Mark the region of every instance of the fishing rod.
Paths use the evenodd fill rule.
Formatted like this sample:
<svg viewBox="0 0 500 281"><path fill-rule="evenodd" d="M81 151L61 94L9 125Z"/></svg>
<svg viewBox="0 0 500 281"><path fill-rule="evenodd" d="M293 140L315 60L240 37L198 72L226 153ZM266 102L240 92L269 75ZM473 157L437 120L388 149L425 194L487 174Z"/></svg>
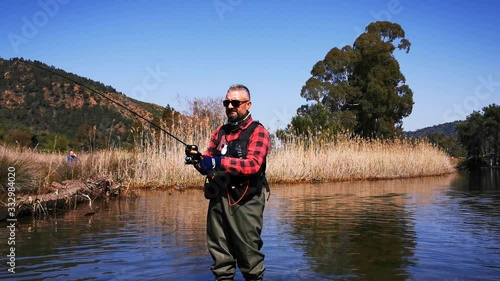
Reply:
<svg viewBox="0 0 500 281"><path fill-rule="evenodd" d="M190 145L180 139L179 138L155 123L119 102L92 88L79 82L78 81L67 76L57 72L51 69L21 59L17 61L19 61L26 64L48 72L58 76L74 83L98 95L119 106L131 113L137 117L147 122L154 127L160 130L182 144L186 147L186 151L191 150L198 151L198 147L195 145ZM199 151L198 153L186 157L185 162L187 164L195 164L199 162L201 154Z"/></svg>

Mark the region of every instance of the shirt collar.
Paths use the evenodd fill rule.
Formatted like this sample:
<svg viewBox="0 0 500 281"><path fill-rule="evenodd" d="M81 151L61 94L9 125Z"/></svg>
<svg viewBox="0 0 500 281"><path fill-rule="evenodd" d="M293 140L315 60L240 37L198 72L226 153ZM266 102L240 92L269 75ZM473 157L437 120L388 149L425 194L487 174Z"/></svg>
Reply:
<svg viewBox="0 0 500 281"><path fill-rule="evenodd" d="M226 123L224 126L228 129L227 132L230 132L235 131L239 129L244 129L250 125L253 121L253 118L251 117L251 113L248 113L247 117L245 117L242 121L238 122L230 123Z"/></svg>

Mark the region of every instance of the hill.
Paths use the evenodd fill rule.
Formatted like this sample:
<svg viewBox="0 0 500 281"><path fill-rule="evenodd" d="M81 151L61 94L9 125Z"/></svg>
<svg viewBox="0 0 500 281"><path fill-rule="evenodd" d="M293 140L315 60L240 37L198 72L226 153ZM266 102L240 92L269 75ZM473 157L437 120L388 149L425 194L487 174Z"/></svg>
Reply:
<svg viewBox="0 0 500 281"><path fill-rule="evenodd" d="M457 133L455 129L457 124L464 121L453 121L455 122L450 122L420 129L415 131L404 132L405 137L422 138L426 138L429 142L434 144L439 147L449 155L453 157L463 157L467 155L467 153L463 146L459 143L457 137Z"/></svg>
<svg viewBox="0 0 500 281"><path fill-rule="evenodd" d="M418 130L404 132L404 135L408 137L413 137L417 138L422 137L426 137L432 134L438 134L440 133L448 137L456 137L456 130L455 132L456 124L457 124L463 121L461 121L453 121L455 122L450 122L423 128Z"/></svg>
<svg viewBox="0 0 500 281"><path fill-rule="evenodd" d="M113 87L61 70L38 61L26 61L22 59L13 59L7 60L0 58L0 142L7 142L47 149L65 149L72 148L84 150L129 144L133 143L133 134L134 128L142 127L146 122L142 122L130 112L109 100L109 98L123 105L156 124L160 124L162 117L174 111L170 106L165 107L132 99L117 91Z"/></svg>

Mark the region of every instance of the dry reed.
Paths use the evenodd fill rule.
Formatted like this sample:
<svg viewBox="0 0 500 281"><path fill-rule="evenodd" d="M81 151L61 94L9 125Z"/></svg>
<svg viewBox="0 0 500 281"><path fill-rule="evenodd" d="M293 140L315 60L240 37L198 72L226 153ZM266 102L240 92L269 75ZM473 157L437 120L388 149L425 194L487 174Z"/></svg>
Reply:
<svg viewBox="0 0 500 281"><path fill-rule="evenodd" d="M341 138L335 141L305 140L298 138L283 143L277 148L273 148L268 155L267 176L270 183L319 182L406 178L439 175L450 173L455 170L444 152L424 141L406 140L396 140L390 141ZM23 150L0 145L0 165L4 172L9 165L18 165L16 177L25 184L31 184L31 191L40 189L54 181L60 182L67 179L110 178L132 188L182 188L202 186L203 178L193 167L184 164L184 146L165 134L149 135L145 143L132 151L115 149L101 150L91 153L79 155L78 163L67 164L65 154L57 153L45 153L28 150ZM201 143L201 150L206 146L212 132L208 127L198 127L194 124L182 124L184 129L172 128L175 133L188 143Z"/></svg>
<svg viewBox="0 0 500 281"><path fill-rule="evenodd" d="M346 137L340 137L335 141L327 142L319 140L299 141L290 141L284 144L278 149L273 150L270 154L267 174L270 181L283 183L300 182L361 180L386 179L404 178L439 175L450 173L454 171L447 155L441 150L422 140L393 140L389 141L381 140L350 139Z"/></svg>

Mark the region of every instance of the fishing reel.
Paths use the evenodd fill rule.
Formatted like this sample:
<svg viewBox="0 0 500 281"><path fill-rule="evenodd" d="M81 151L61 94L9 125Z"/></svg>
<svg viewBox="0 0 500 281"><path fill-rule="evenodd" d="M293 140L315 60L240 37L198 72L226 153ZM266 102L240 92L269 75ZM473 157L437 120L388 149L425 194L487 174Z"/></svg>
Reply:
<svg viewBox="0 0 500 281"><path fill-rule="evenodd" d="M187 145L185 149L186 156L185 159L185 164L187 165L191 164L192 165L198 164L200 163L202 154L198 151L198 146L194 145ZM193 155L191 151L196 151L195 155L194 153Z"/></svg>

